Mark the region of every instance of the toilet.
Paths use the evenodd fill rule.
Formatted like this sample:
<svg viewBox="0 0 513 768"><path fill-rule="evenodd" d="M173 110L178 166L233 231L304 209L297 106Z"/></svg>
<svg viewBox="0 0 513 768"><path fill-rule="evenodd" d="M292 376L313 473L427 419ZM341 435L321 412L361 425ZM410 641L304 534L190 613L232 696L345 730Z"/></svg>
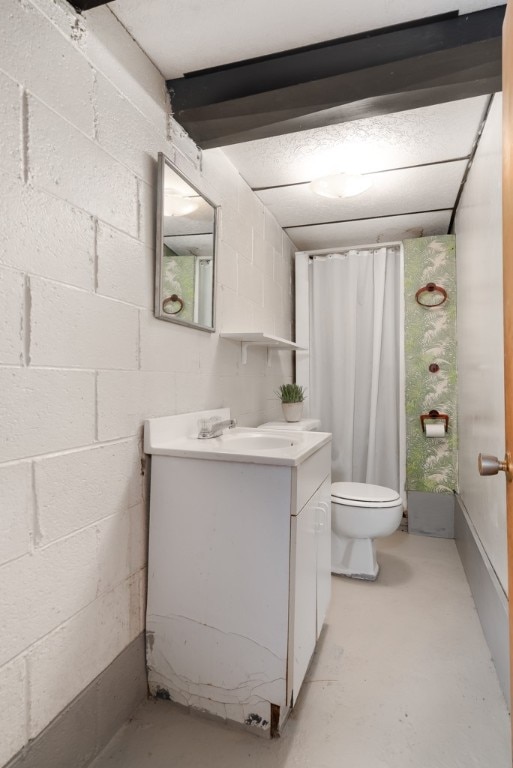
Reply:
<svg viewBox="0 0 513 768"><path fill-rule="evenodd" d="M395 490L385 487L371 484L355 482L334 482L331 487L332 531L331 541L332 557L332 573L365 580L375 580L379 572L379 566L377 562L375 539L390 535L398 529L403 515L403 505L401 497ZM317 431L320 427L320 420L307 418L297 422L275 421L260 425L258 429L269 430Z"/></svg>
<svg viewBox="0 0 513 768"><path fill-rule="evenodd" d="M375 539L389 535L396 531L402 521L403 507L401 496L394 490L386 487L364 483L350 482L334 482L331 487L332 515L332 573L365 580L376 580L379 570L376 555Z"/></svg>

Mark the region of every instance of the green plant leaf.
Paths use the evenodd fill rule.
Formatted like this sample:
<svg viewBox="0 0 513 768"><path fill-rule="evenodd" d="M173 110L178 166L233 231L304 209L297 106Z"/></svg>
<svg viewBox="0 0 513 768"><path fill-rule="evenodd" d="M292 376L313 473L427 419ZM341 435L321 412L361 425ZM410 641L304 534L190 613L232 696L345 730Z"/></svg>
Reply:
<svg viewBox="0 0 513 768"><path fill-rule="evenodd" d="M275 393L282 403L290 403L303 402L306 396L304 387L295 383L291 384L281 384Z"/></svg>

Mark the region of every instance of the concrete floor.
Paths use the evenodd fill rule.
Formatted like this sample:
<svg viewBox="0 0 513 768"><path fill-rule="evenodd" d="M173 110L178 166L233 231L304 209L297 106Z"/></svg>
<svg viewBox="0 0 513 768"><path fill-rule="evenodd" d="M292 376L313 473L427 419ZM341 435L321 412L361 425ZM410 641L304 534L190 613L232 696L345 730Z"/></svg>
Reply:
<svg viewBox="0 0 513 768"><path fill-rule="evenodd" d="M296 707L281 738L269 741L187 712L166 701L150 701L141 706L130 723L119 732L93 764L94 768L505 768L511 768L509 718L469 590L453 541L416 536L400 532L381 542L379 557L381 572L375 584L333 577L333 596L327 624Z"/></svg>

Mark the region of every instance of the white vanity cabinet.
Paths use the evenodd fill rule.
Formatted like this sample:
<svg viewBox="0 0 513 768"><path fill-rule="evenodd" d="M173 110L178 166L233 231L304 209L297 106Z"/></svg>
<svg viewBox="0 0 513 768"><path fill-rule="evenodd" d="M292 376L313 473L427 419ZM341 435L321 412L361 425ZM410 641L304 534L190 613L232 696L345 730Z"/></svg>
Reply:
<svg viewBox="0 0 513 768"><path fill-rule="evenodd" d="M289 704L294 704L300 689L318 638L325 620L331 594L331 525L330 478L327 477L312 497L299 512L291 517L291 578L289 642L289 671L290 689Z"/></svg>
<svg viewBox="0 0 513 768"><path fill-rule="evenodd" d="M330 595L330 434L302 432L289 451L274 451L274 455L222 455L209 446L198 446L198 459L188 451L159 453L146 443L146 451L152 453L151 474L147 623L147 655L149 683L151 693L256 729L267 735L277 735L297 697L325 617Z"/></svg>

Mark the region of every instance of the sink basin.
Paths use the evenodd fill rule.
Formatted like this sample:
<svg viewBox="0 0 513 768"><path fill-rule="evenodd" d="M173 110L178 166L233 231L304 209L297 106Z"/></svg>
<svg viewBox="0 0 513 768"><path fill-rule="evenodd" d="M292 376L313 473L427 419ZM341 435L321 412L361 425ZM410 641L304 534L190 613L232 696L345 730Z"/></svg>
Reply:
<svg viewBox="0 0 513 768"><path fill-rule="evenodd" d="M297 441L294 438L276 435L271 435L263 433L256 433L226 433L215 440L217 450L242 451L258 451L273 450L293 447Z"/></svg>
<svg viewBox="0 0 513 768"><path fill-rule="evenodd" d="M215 417L216 420L223 421L230 419L230 409L224 408L152 419L145 421L145 452L152 455L195 459L211 461L266 464L277 466L298 466L321 447L330 442L332 436L328 433L310 432L273 432L255 428L237 427L227 430L219 437L204 439L198 439L198 422Z"/></svg>

